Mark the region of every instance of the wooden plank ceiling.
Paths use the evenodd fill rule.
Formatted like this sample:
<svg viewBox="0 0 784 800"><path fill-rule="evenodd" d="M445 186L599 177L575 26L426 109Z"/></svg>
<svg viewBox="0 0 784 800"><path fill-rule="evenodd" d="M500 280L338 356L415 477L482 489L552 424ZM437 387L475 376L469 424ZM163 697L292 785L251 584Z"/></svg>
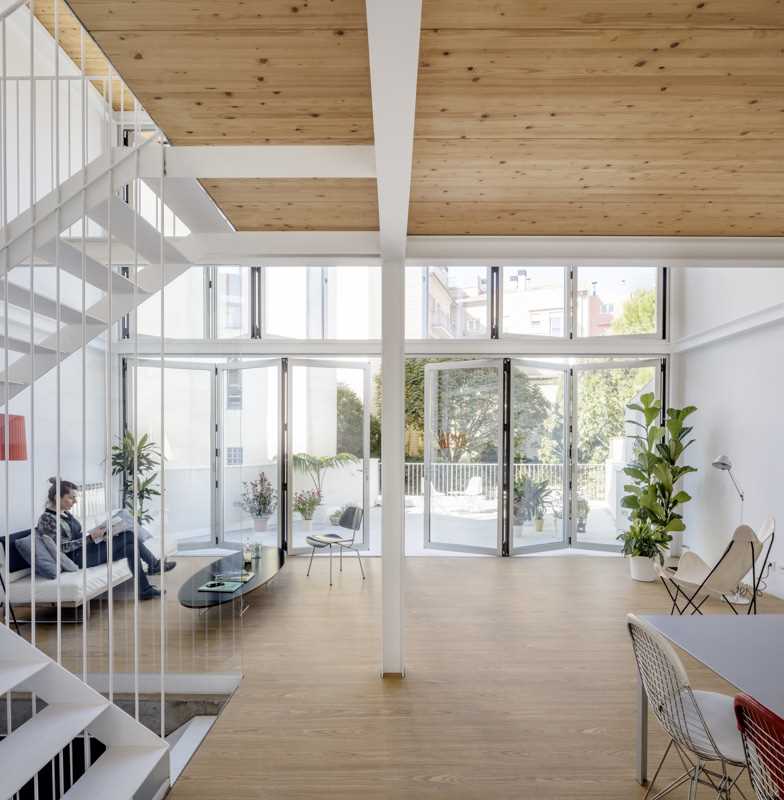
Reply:
<svg viewBox="0 0 784 800"><path fill-rule="evenodd" d="M417 234L556 235L784 235L784 3L780 0L669 0L665 4L641 0L539 0L535 3L516 0L424 0L409 233Z"/></svg>
<svg viewBox="0 0 784 800"><path fill-rule="evenodd" d="M268 0L262 3L224 0L69 0L69 5L172 144L373 144L367 36L364 0ZM379 228L375 180L335 179L238 180L205 180L204 185L238 230L373 230Z"/></svg>
<svg viewBox="0 0 784 800"><path fill-rule="evenodd" d="M424 0L409 232L414 234L557 235L784 235L784 0L571 0ZM279 144L372 143L372 125L364 0L267 0L261 4L238 0L70 0L70 5L158 125L175 144L275 143ZM205 181L205 186L239 230L364 230L378 227L375 181L362 180Z"/></svg>

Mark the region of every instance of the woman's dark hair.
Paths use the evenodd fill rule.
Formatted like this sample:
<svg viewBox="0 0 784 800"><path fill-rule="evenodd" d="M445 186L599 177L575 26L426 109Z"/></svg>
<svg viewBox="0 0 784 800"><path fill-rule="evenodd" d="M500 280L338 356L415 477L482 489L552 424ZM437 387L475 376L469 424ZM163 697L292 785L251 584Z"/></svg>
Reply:
<svg viewBox="0 0 784 800"><path fill-rule="evenodd" d="M59 496L62 498L71 491L78 492L78 485L72 482L65 480L60 480L60 489ZM57 496L57 481L56 477L50 477L49 481L50 485L48 492L48 500L50 504L55 504Z"/></svg>

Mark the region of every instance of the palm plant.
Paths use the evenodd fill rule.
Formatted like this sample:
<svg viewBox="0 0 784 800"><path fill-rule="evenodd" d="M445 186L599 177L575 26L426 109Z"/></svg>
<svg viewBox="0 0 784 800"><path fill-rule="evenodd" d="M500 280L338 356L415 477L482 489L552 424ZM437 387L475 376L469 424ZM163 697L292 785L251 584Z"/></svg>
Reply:
<svg viewBox="0 0 784 800"><path fill-rule="evenodd" d="M331 469L342 468L351 464L358 462L358 458L352 454L343 452L330 456L318 456L305 453L293 453L292 462L294 470L309 477L320 497L323 497L323 486L326 472Z"/></svg>
<svg viewBox="0 0 784 800"><path fill-rule="evenodd" d="M136 518L140 524L151 521L153 517L149 512L148 504L152 498L161 494L157 484L158 472L161 462L161 454L157 445L145 433L137 440L131 432L126 432L117 445L113 445L111 459L112 475L120 475L122 483L122 505L133 513L135 504Z"/></svg>

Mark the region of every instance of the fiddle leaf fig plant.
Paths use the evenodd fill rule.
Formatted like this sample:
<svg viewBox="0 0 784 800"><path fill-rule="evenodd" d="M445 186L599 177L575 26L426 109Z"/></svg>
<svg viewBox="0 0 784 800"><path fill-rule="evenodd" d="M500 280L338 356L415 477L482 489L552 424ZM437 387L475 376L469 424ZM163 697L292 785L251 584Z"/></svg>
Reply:
<svg viewBox="0 0 784 800"><path fill-rule="evenodd" d="M631 438L635 440L634 459L623 471L632 481L624 485L625 494L620 505L630 511L631 520L649 523L656 534L668 535L686 530L680 509L683 504L691 500L691 496L679 487L679 481L686 475L697 471L695 467L679 464L685 451L695 440L689 438L693 428L685 423L687 418L698 409L693 406L667 409L665 424L660 426L662 406L652 393L641 394L639 403L628 404L627 408L640 414L643 421L630 421L641 430Z"/></svg>

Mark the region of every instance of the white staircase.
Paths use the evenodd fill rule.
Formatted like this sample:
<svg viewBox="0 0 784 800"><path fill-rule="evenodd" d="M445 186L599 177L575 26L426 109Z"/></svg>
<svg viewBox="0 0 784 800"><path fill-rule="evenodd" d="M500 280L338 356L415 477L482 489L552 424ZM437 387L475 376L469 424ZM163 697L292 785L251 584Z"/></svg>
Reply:
<svg viewBox="0 0 784 800"><path fill-rule="evenodd" d="M88 734L105 746L106 750L62 796L64 800L97 800L102 797L117 800L147 800L161 794L170 783L169 744L4 625L0 625L0 694L15 692L33 693L47 705L29 720L11 732L0 744L0 798L11 798L37 773L80 736Z"/></svg>
<svg viewBox="0 0 784 800"><path fill-rule="evenodd" d="M132 180L130 169L145 148L148 156L156 152L148 142L135 150L121 149L113 154L112 163L106 153L67 181L56 191L39 201L34 209L11 221L4 232L4 250L10 267L9 274L29 272L29 265L20 263L24 250L34 240L36 244L37 272L57 263L62 271L70 275L103 292L103 297L83 311L61 302L59 306L59 339L56 331L35 342L35 353L31 354L30 336L8 335L8 350L19 355L5 372L0 372L0 402L4 402L6 381L10 400L57 365L61 361L98 336L188 269L190 263L167 238L161 254L161 237L156 228L116 195L119 180ZM84 202L88 217L106 229L111 217L111 237L136 253L136 282L89 256L63 238L56 242L57 229L75 223L80 217ZM6 296L10 307L28 312L32 305L38 317L46 319L56 330L59 305L51 298L5 278L0 284L0 310L4 307ZM163 255L165 279L161 278L161 255ZM5 336L0 336L0 349L6 346Z"/></svg>

